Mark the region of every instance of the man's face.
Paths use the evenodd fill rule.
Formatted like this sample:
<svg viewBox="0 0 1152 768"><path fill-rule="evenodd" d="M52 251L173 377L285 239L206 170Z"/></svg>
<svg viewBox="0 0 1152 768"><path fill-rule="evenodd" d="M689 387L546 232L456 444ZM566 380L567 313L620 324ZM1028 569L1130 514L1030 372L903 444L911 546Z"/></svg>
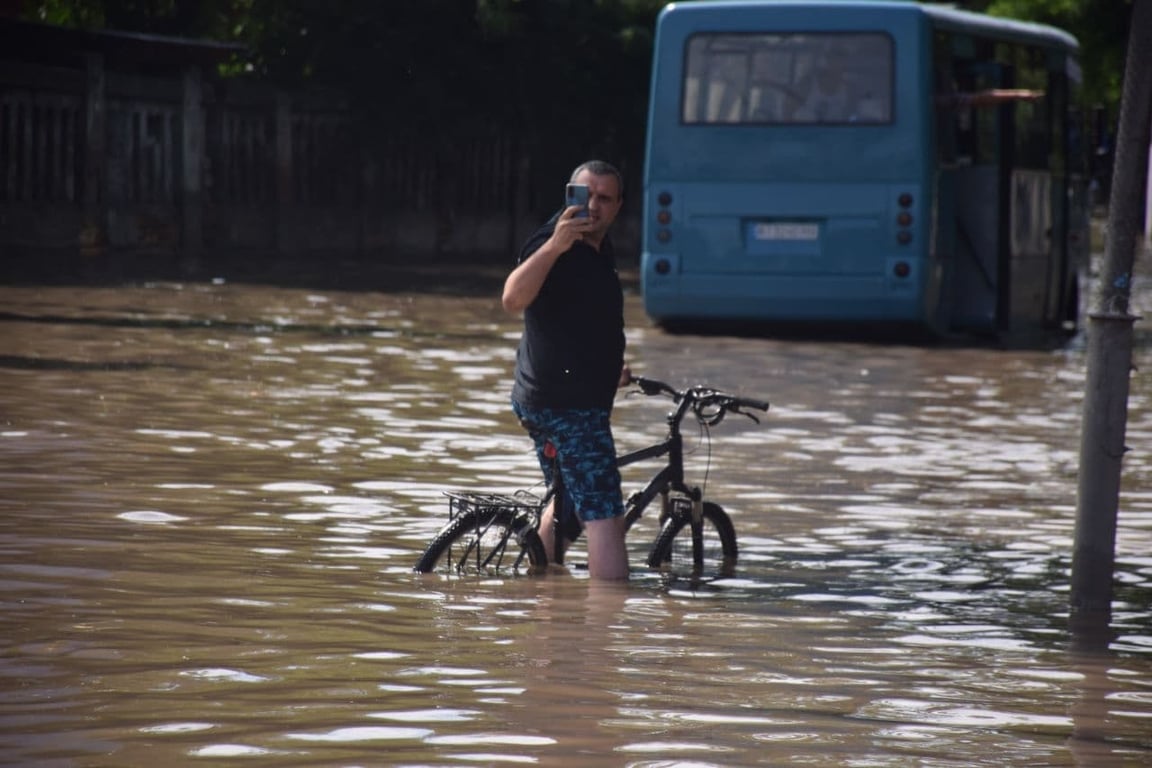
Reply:
<svg viewBox="0 0 1152 768"><path fill-rule="evenodd" d="M589 191L589 198L588 207L589 217L596 231L602 234L606 232L617 216L622 206L622 199L617 178L613 175L596 175L585 168L572 179L573 183L588 185Z"/></svg>

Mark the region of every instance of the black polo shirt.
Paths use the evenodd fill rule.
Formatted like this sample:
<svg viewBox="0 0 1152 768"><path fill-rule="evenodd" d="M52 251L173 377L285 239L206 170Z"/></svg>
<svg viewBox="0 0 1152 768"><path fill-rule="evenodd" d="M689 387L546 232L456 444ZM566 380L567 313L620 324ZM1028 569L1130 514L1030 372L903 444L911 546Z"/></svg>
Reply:
<svg viewBox="0 0 1152 768"><path fill-rule="evenodd" d="M578 241L557 259L535 299L524 311L525 327L518 350L512 399L529 408L611 408L623 363L625 344L623 317L623 298L612 246L606 237L599 251L583 241ZM556 215L526 241L519 255L518 264L528 258L552 235L556 220Z"/></svg>

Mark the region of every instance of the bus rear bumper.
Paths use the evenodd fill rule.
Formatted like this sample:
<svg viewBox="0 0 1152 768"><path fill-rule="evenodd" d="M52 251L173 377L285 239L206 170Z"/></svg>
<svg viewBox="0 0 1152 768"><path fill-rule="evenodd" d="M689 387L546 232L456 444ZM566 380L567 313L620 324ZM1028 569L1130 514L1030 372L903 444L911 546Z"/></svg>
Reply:
<svg viewBox="0 0 1152 768"><path fill-rule="evenodd" d="M893 279L877 276L779 276L742 274L720 275L645 275L642 287L645 311L654 321L702 319L796 323L812 322L831 323L867 322L908 324L925 322L924 307L918 286L910 280L894 284Z"/></svg>

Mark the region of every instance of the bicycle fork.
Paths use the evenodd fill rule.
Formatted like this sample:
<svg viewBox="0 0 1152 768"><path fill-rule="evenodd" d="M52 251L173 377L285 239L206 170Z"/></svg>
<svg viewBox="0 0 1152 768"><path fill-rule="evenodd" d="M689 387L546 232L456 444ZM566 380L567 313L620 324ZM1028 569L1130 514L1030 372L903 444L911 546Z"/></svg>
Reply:
<svg viewBox="0 0 1152 768"><path fill-rule="evenodd" d="M704 505L702 491L698 488L683 488L685 496L670 498L668 490L661 493L661 514L658 522L662 528L670 519L681 519L687 517L691 535L693 562L695 568L702 568L704 559L704 543L703 539L704 525Z"/></svg>
<svg viewBox="0 0 1152 768"><path fill-rule="evenodd" d="M693 497L691 504L690 524L692 543L693 565L695 569L702 569L704 562L703 521L703 506L702 493L697 492Z"/></svg>

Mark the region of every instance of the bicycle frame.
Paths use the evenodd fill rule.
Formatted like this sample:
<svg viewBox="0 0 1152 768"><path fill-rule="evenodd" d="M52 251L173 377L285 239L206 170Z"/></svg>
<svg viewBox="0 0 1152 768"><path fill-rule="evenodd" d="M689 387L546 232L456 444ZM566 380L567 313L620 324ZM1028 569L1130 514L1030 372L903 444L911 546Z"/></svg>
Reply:
<svg viewBox="0 0 1152 768"><path fill-rule="evenodd" d="M617 466L623 467L649 459L667 455L668 459L665 465L653 476L644 489L631 495L628 499L626 513L626 528L631 527L657 495L666 495L669 490L685 494L695 502L701 501L702 493L698 488L691 488L686 485L684 478L683 439L680 430L680 424L690 403L685 398L668 417L669 434L661 443L626 454L617 458Z"/></svg>

